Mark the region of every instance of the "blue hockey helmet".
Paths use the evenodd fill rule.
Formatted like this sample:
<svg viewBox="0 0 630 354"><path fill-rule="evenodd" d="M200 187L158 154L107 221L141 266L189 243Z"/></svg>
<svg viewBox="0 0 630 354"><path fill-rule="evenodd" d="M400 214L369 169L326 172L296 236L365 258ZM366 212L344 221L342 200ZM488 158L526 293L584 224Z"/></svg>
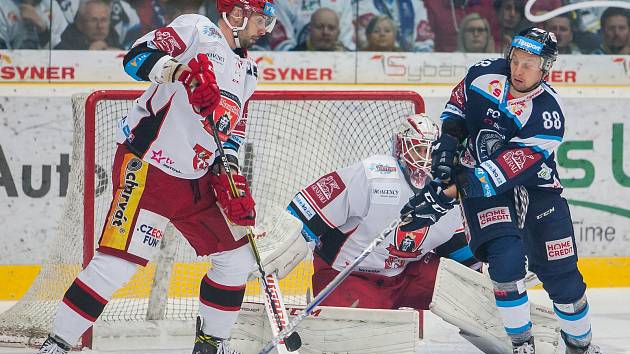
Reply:
<svg viewBox="0 0 630 354"><path fill-rule="evenodd" d="M541 57L541 63L540 68L545 73L544 76L550 71L552 66L556 60L558 55L558 47L555 35L551 32L536 27L532 27L522 31L514 37L510 45L506 48L505 57L510 63L514 49L520 49L527 52Z"/></svg>

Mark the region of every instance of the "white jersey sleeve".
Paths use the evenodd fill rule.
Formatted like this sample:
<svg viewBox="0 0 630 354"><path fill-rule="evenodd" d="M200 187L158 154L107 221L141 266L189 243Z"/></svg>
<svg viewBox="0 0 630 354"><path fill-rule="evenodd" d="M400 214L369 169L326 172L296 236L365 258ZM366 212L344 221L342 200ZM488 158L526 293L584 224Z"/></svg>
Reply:
<svg viewBox="0 0 630 354"><path fill-rule="evenodd" d="M295 196L289 206L289 211L293 214L306 221L303 231L304 236L311 240L318 240L321 235L333 229L348 230L367 214L369 207L369 196L365 192L368 182L364 171L363 164L360 162L350 166L327 174L321 177L313 183L299 191Z"/></svg>

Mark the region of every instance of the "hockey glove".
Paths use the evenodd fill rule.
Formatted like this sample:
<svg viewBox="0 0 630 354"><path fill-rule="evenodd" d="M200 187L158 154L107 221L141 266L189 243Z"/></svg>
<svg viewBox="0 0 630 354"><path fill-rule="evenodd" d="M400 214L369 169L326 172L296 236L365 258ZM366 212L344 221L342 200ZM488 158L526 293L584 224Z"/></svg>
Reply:
<svg viewBox="0 0 630 354"><path fill-rule="evenodd" d="M210 181L217 199L218 204L222 209L225 215L232 223L243 226L254 226L256 214L254 207L255 203L253 199L245 177L239 174L232 174L238 197L233 197L228 179L225 173L210 176Z"/></svg>
<svg viewBox="0 0 630 354"><path fill-rule="evenodd" d="M193 107L194 111L204 117L211 115L219 103L221 98L219 88L217 84L212 63L208 58L206 54L199 53L196 58L192 58L188 63L189 71L184 71L178 79L185 85L188 95L189 101Z"/></svg>
<svg viewBox="0 0 630 354"><path fill-rule="evenodd" d="M455 200L445 195L442 187L440 183L436 181L431 181L417 194L411 198L407 204L401 210L401 217L402 221L399 227L401 231L414 231L434 224L453 207Z"/></svg>
<svg viewBox="0 0 630 354"><path fill-rule="evenodd" d="M458 190L462 198L490 197L497 194L491 179L487 172L481 167L470 168L462 166L458 166L455 172L455 177Z"/></svg>
<svg viewBox="0 0 630 354"><path fill-rule="evenodd" d="M431 173L433 177L438 179L445 184L451 184L454 165L454 158L458 143L458 139L451 135L444 133L433 143L432 156Z"/></svg>

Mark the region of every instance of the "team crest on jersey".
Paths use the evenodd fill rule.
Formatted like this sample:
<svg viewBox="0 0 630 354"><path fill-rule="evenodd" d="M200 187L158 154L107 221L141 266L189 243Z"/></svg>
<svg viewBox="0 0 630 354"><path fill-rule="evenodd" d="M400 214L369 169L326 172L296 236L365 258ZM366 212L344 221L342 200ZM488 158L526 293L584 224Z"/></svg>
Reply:
<svg viewBox="0 0 630 354"><path fill-rule="evenodd" d="M491 158L492 154L496 152L499 148L503 146L503 142L504 136L497 132L493 130L489 129L481 129L478 134L476 141L476 145L477 155L480 161L484 161Z"/></svg>
<svg viewBox="0 0 630 354"><path fill-rule="evenodd" d="M237 96L221 89L221 98L219 103L213 114L213 121L218 131L220 140L224 142L228 139L230 134L237 123L240 115L240 102ZM211 127L207 126L207 123L204 123L204 127L211 135L212 133Z"/></svg>
<svg viewBox="0 0 630 354"><path fill-rule="evenodd" d="M210 163L210 157L214 154L200 145L195 143L194 149L195 154L192 162L194 170L203 170L209 167Z"/></svg>
<svg viewBox="0 0 630 354"><path fill-rule="evenodd" d="M329 204L333 200L343 191L347 188L340 177L335 171L322 177L317 181L306 188L305 191L318 207L322 208Z"/></svg>
<svg viewBox="0 0 630 354"><path fill-rule="evenodd" d="M186 47L184 43L174 29L168 27L164 27L156 31L154 37L153 41L156 47L160 50L167 53L172 56L175 57L181 54L185 51Z"/></svg>
<svg viewBox="0 0 630 354"><path fill-rule="evenodd" d="M426 238L429 230L429 226L417 230L409 232L402 231L397 227L394 239L394 244L387 247L390 254L401 258L417 258L421 253L420 247Z"/></svg>

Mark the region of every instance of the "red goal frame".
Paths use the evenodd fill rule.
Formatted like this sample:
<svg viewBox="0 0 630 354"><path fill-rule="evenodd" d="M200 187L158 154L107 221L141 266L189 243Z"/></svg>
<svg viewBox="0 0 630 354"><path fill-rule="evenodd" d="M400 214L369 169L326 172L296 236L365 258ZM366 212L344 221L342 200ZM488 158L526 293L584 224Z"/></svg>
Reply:
<svg viewBox="0 0 630 354"><path fill-rule="evenodd" d="M248 102L255 101L286 100L284 101L301 100L340 101L344 100L379 101L407 101L412 103L416 113L425 113L425 105L421 95L414 91L377 91L373 90L367 91L354 90L314 91L260 90L255 92L245 105L243 114L247 113ZM85 106L84 157L84 166L95 166L95 133L96 109L99 101L110 100L134 100L143 94L144 90L100 90L92 92L86 99ZM83 200L84 206L83 219L83 269L87 266L94 254L94 214L95 176L93 168L84 168L84 193ZM82 336L82 345L91 348L92 344L92 327ZM420 330L422 334L423 317L420 313Z"/></svg>

